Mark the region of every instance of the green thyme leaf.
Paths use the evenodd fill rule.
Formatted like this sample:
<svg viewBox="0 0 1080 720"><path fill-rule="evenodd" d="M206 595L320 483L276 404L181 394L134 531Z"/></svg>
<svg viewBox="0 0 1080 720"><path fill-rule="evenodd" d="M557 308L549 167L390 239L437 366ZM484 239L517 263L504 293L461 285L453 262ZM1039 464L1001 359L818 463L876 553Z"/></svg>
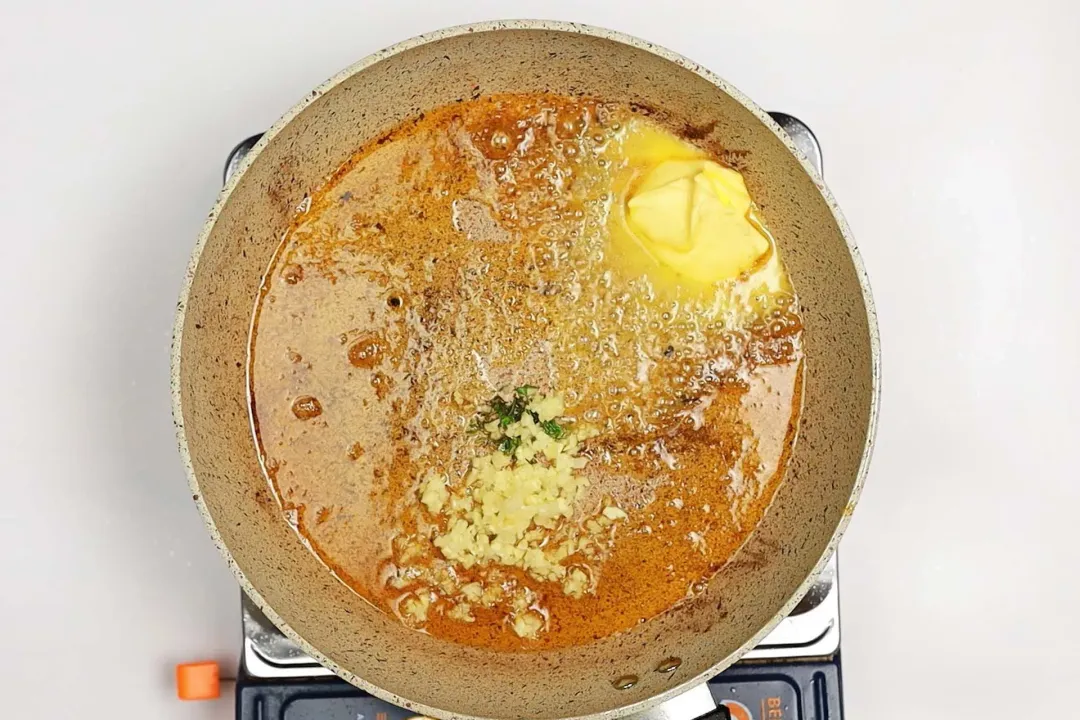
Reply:
<svg viewBox="0 0 1080 720"><path fill-rule="evenodd" d="M563 438L565 434L565 429L554 420L548 420L541 423L540 424L541 429L548 435L554 439L558 440Z"/></svg>
<svg viewBox="0 0 1080 720"><path fill-rule="evenodd" d="M522 385L514 389L509 401L498 395L493 396L486 406L482 407L469 427L469 432L484 434L497 449L512 457L522 443L521 438L505 435L504 431L514 423L519 422L526 413L549 436L557 440L565 438L569 432L566 427L553 419L541 422L538 413L528 407L538 388L530 385ZM503 432L492 433L488 426L493 422L497 422L498 426Z"/></svg>
<svg viewBox="0 0 1080 720"><path fill-rule="evenodd" d="M498 446L499 450L508 455L513 455L513 454L521 444L521 437L512 437L506 436L500 442Z"/></svg>
<svg viewBox="0 0 1080 720"><path fill-rule="evenodd" d="M516 420L514 416L512 406L505 401L501 396L494 396L490 402L492 410L498 419L501 427L507 427Z"/></svg>

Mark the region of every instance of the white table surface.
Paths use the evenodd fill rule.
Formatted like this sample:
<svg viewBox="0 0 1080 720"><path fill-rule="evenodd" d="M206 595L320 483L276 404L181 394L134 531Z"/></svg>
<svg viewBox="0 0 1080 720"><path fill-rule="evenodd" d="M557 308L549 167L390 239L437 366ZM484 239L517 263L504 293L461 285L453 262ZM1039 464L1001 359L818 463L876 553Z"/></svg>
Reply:
<svg viewBox="0 0 1080 720"><path fill-rule="evenodd" d="M906 718L917 701L920 717L1076 717L1075 670L1080 664L1080 480L1074 459L1080 442L1080 321L1077 310L1080 77L1080 13L1075 2L771 2L731 0L591 3L573 0L430 3L296 2L0 2L0 6L0 197L3 243L0 451L0 716L14 718L230 718L232 703L181 704L173 695L172 667L178 661L215 657L233 669L239 649L238 589L202 529L176 456L167 385L170 328L182 273L197 232L218 191L223 158L236 141L263 128L320 81L369 52L425 30L484 18L543 15L609 26L664 44L712 68L766 107L796 114L812 125L824 148L826 176L860 242L879 308L885 370L881 423L869 483L841 551L846 716L854 720Z"/></svg>

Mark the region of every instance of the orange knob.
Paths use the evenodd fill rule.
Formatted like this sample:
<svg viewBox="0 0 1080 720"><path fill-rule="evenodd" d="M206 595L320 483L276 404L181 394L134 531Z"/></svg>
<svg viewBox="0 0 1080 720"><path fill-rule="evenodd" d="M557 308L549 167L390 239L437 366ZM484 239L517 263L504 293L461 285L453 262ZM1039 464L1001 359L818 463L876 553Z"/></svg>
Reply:
<svg viewBox="0 0 1080 720"><path fill-rule="evenodd" d="M176 667L176 684L178 697L183 700L207 700L220 698L220 676L218 663L211 661L179 664Z"/></svg>

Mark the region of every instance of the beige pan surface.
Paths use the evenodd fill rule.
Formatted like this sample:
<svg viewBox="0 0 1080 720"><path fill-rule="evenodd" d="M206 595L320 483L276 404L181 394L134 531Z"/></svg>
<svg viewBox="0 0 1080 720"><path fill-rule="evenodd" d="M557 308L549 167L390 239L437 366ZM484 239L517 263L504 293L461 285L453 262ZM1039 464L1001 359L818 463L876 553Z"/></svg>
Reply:
<svg viewBox="0 0 1080 720"><path fill-rule="evenodd" d="M344 678L398 704L438 716L505 717L615 716L639 710L732 663L793 606L847 522L864 476L876 415L879 358L872 305L858 255L831 197L767 116L715 76L660 48L606 31L564 24L528 22L487 24L448 30L408 41L360 62L315 91L271 129L225 189L196 247L177 317L173 372L174 414L194 496L214 538L249 594L301 646ZM329 574L286 523L259 467L249 420L244 359L253 303L262 275L299 203L363 143L411 116L480 92L543 92L591 95L609 100L645 103L695 127L708 127L710 139L747 154L746 183L765 213L803 304L807 369L802 427L787 476L765 518L738 554L693 601L635 628L584 647L509 655L446 643L408 629L364 602ZM682 661L675 673L657 672L671 657ZM617 690L615 680L636 677L631 687Z"/></svg>

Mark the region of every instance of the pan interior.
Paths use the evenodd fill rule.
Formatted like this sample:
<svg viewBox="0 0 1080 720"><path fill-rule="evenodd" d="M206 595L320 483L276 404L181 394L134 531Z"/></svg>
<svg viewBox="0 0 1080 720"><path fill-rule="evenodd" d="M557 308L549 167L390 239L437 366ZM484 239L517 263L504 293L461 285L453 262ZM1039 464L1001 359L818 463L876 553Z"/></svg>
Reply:
<svg viewBox="0 0 1080 720"><path fill-rule="evenodd" d="M262 459L281 503L316 553L355 591L402 621L436 637L499 650L537 650L585 644L642 623L701 591L752 531L775 492L795 438L801 399L801 326L795 293L737 172L642 108L548 94L501 94L430 111L361 149L296 218L264 282L250 343L252 407ZM687 217L685 237L665 238L688 250L653 260L634 226L643 209L645 226L665 231Z"/></svg>

